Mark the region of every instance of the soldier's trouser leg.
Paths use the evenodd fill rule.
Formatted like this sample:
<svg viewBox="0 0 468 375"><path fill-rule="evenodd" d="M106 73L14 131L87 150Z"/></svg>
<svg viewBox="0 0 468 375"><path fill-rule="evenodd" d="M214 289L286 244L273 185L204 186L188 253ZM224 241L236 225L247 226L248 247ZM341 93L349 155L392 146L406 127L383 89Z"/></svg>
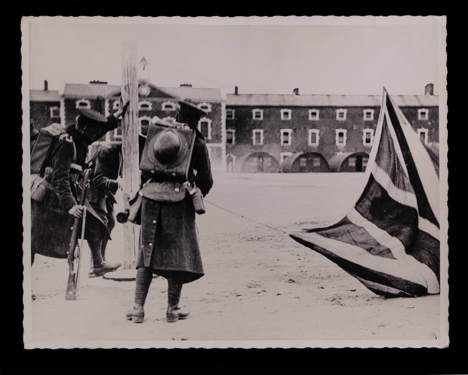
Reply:
<svg viewBox="0 0 468 375"><path fill-rule="evenodd" d="M131 320L135 323L142 323L144 320L144 306L151 282L153 277L151 269L143 267L139 267L137 271L136 277L136 281L134 301L134 305L132 309L126 313L126 319Z"/></svg>
<svg viewBox="0 0 468 375"><path fill-rule="evenodd" d="M144 306L151 282L153 277L151 269L145 267L141 267L137 269L136 279L136 283L134 301L135 305L139 305Z"/></svg>
<svg viewBox="0 0 468 375"><path fill-rule="evenodd" d="M101 241L101 255L104 262L106 258L105 255L106 249L108 242L108 240L106 239L102 240Z"/></svg>
<svg viewBox="0 0 468 375"><path fill-rule="evenodd" d="M183 283L179 281L174 279L168 278L168 306L166 316L167 322L175 322L180 319L184 319L188 317L189 313L181 310L179 307L179 305Z"/></svg>
<svg viewBox="0 0 468 375"><path fill-rule="evenodd" d="M103 263L103 260L101 252L101 244L102 240L100 239L88 239L87 241L90 248L94 268L101 267Z"/></svg>

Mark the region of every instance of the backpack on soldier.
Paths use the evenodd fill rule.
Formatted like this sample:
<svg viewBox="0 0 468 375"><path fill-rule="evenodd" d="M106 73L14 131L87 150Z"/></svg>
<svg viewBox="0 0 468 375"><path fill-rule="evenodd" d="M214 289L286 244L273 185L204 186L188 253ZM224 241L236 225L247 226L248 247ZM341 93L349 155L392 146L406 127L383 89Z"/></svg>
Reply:
<svg viewBox="0 0 468 375"><path fill-rule="evenodd" d="M52 172L47 167L58 148L57 147L61 137L65 134L65 128L59 124L54 123L41 129L38 135L31 146L30 161L31 187L31 199L39 202L43 200L48 189L51 189L50 185L47 180L48 175ZM73 159L75 160L76 156L76 149L73 142L74 150L74 155Z"/></svg>
<svg viewBox="0 0 468 375"><path fill-rule="evenodd" d="M46 161L50 159L61 135L65 133L65 128L58 124L54 123L46 127L42 128L31 146L30 165L30 171L31 175L35 174L43 176L46 164Z"/></svg>
<svg viewBox="0 0 468 375"><path fill-rule="evenodd" d="M150 180L140 189L140 194L149 199L161 202L177 202L185 199L186 186L189 176L189 172L195 140L196 134L194 129L185 124L179 123L169 123L159 120L149 126L146 141L142 155L140 165L140 170L146 173Z"/></svg>

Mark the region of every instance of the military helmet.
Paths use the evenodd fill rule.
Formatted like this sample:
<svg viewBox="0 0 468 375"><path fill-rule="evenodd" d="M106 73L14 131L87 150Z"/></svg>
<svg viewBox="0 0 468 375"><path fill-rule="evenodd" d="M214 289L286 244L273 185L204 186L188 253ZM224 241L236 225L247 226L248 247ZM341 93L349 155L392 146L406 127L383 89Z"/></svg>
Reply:
<svg viewBox="0 0 468 375"><path fill-rule="evenodd" d="M182 143L180 137L178 133L172 129L167 129L157 135L155 140L153 144L153 151L156 158L161 164L165 165L172 164L176 160L181 148Z"/></svg>

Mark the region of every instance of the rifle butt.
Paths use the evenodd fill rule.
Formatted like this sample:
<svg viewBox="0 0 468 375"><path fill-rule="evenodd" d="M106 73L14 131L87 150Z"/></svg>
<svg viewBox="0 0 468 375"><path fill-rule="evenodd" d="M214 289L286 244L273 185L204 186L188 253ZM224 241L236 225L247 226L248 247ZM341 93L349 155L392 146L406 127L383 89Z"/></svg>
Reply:
<svg viewBox="0 0 468 375"><path fill-rule="evenodd" d="M70 273L68 277L65 298L67 300L76 300L77 298L77 291L76 274L74 273Z"/></svg>

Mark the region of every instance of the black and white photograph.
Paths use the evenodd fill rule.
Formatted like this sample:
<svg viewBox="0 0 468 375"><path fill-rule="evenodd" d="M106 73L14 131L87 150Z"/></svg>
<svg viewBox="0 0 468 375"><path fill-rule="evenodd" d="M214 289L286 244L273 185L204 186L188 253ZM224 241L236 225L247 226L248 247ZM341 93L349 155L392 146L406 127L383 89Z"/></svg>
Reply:
<svg viewBox="0 0 468 375"><path fill-rule="evenodd" d="M449 344L447 110L446 16L176 17L75 17L27 16L21 21L23 188L23 335L24 348L446 348Z"/></svg>

